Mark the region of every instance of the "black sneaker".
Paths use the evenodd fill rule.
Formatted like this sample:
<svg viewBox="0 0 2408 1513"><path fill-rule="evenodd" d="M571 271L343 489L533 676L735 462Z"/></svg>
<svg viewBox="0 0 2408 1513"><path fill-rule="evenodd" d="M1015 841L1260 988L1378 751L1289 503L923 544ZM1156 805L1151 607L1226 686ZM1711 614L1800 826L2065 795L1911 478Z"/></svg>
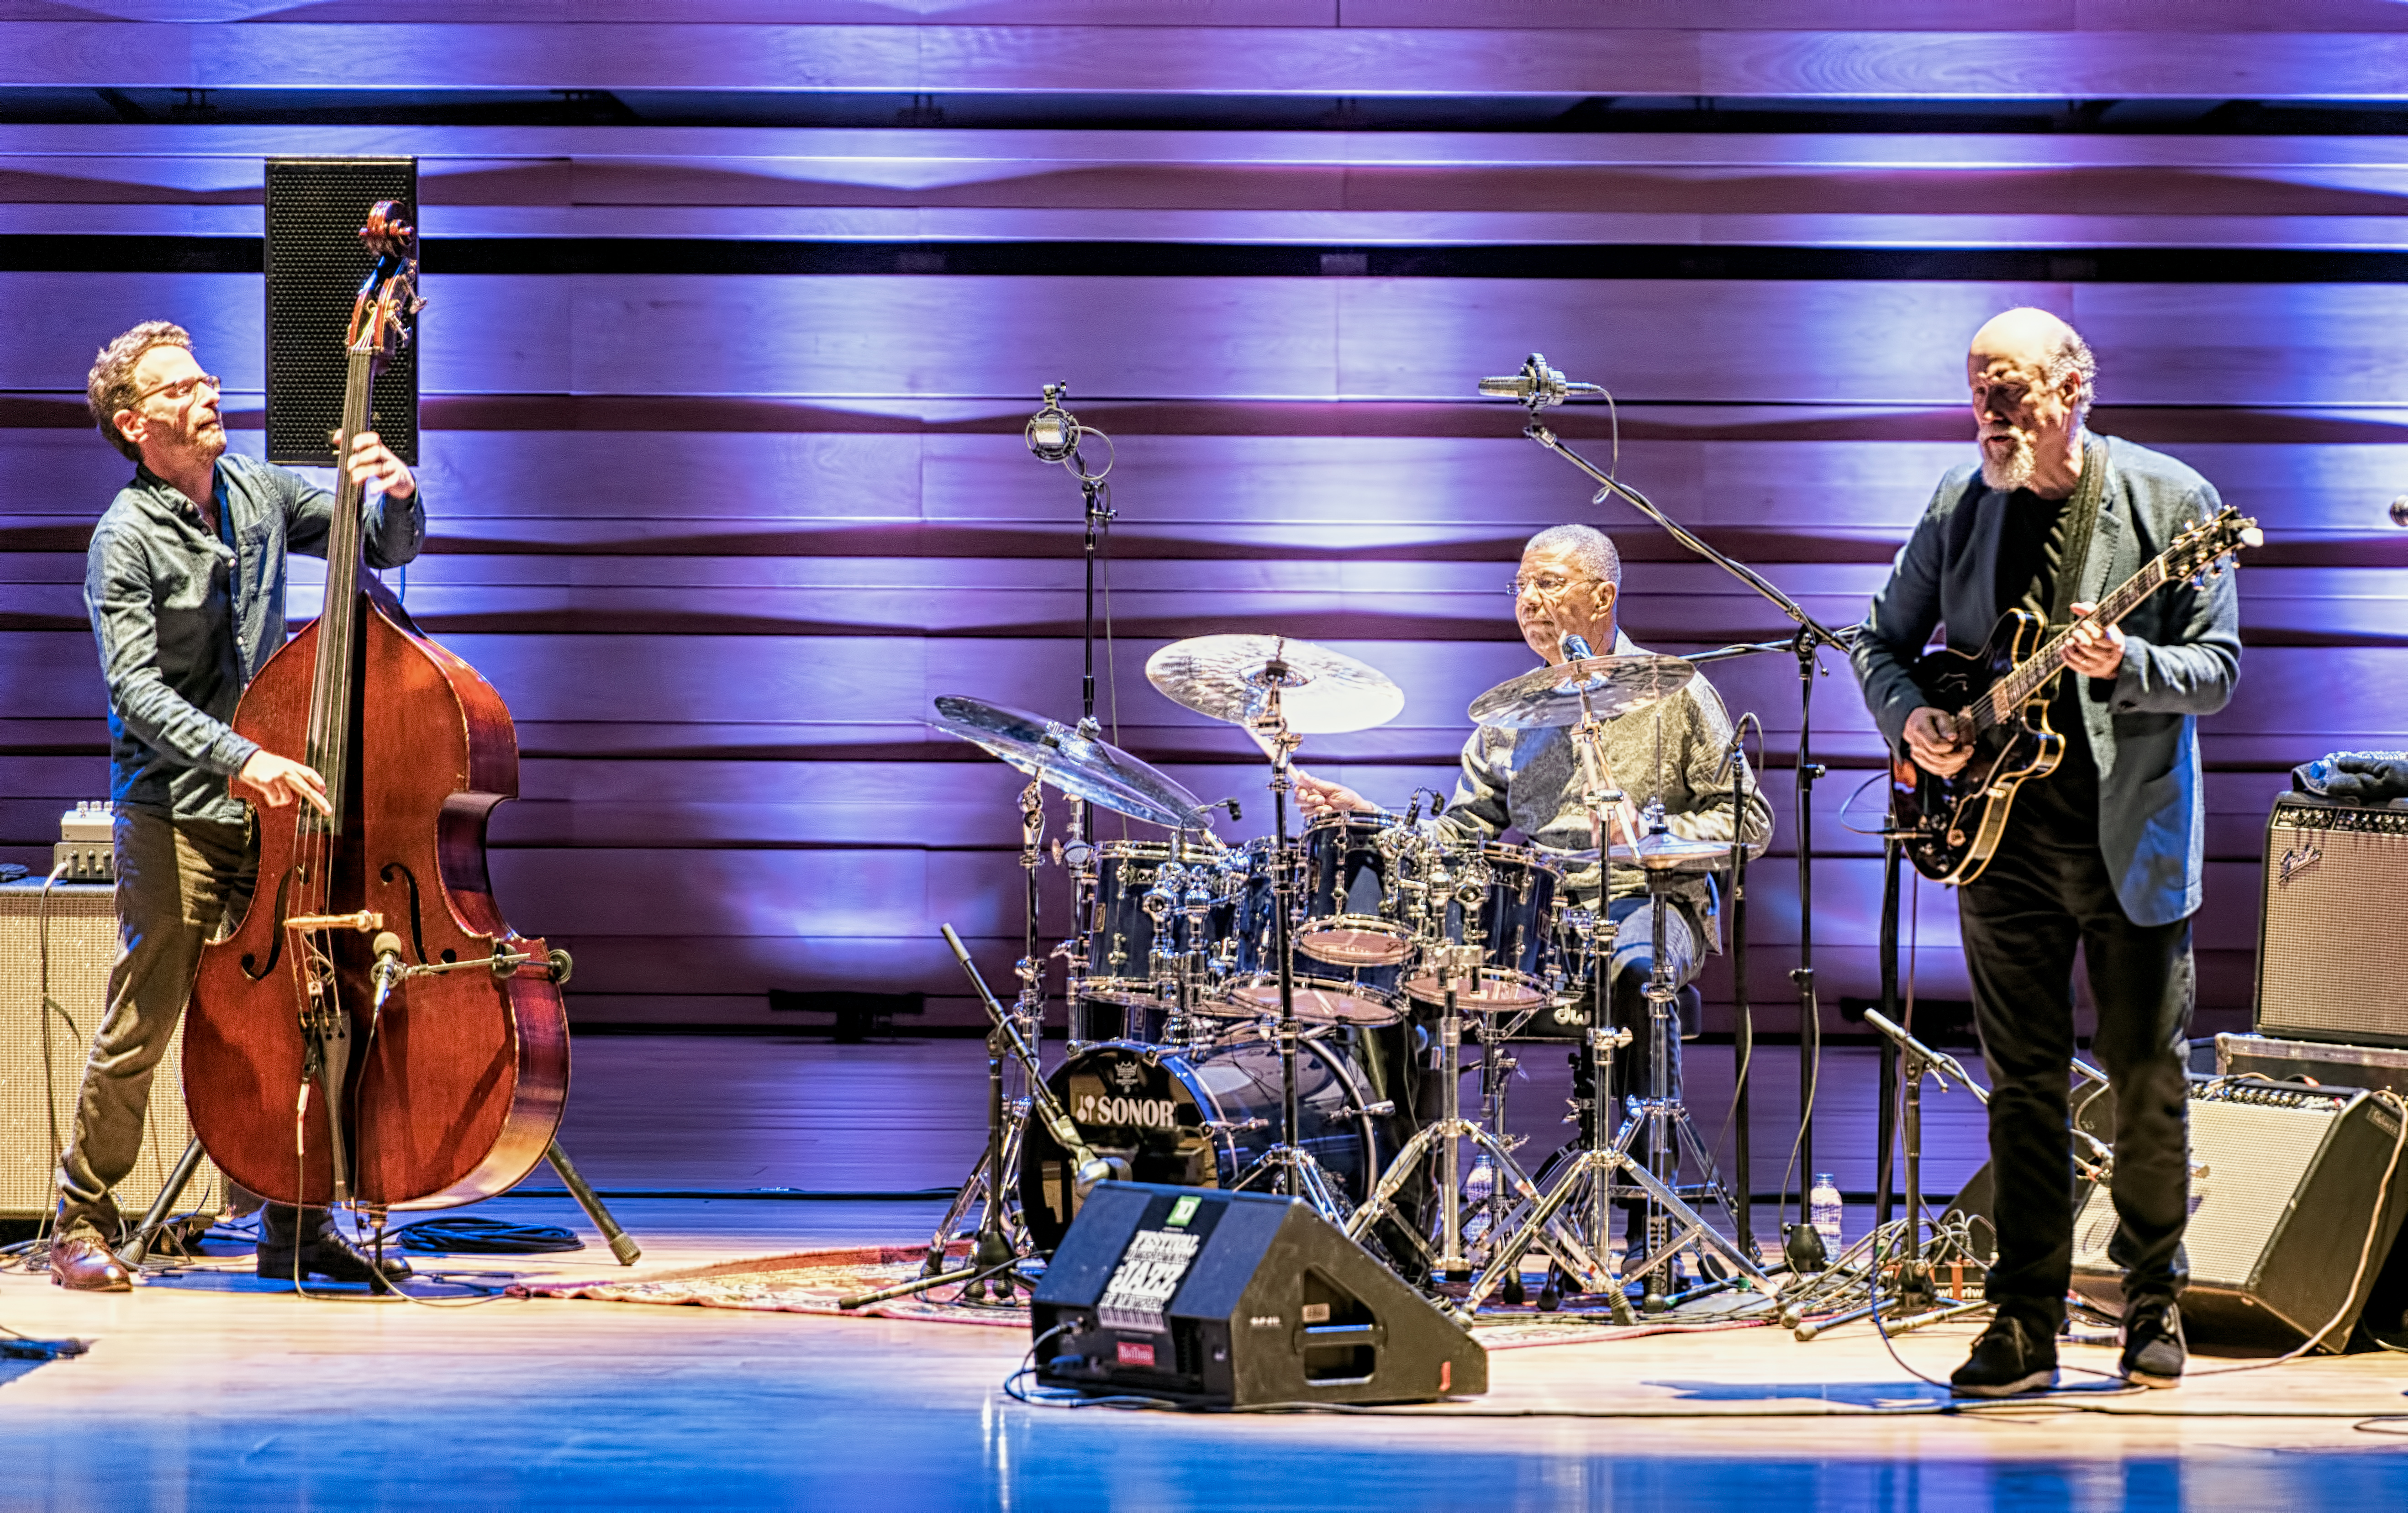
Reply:
<svg viewBox="0 0 2408 1513"><path fill-rule="evenodd" d="M2145 1298L2135 1301L2126 1308L2121 1330L2122 1347L2118 1371L2125 1379L2149 1388L2165 1389L2178 1387L2186 1361L2186 1346L2177 1304L2168 1298Z"/></svg>
<svg viewBox="0 0 2408 1513"><path fill-rule="evenodd" d="M1953 1395L1997 1398L2053 1388L2057 1379L2056 1340L2017 1317L2000 1316L1976 1342L1967 1362L1950 1376Z"/></svg>

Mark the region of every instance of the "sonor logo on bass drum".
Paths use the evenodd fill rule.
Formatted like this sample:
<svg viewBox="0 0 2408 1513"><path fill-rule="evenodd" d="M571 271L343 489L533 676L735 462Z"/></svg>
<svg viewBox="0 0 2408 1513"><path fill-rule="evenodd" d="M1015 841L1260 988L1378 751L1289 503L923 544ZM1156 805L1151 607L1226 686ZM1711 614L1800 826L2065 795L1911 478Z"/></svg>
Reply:
<svg viewBox="0 0 2408 1513"><path fill-rule="evenodd" d="M1073 1101L1072 1119L1082 1126L1130 1127L1168 1131L1177 1128L1175 1104L1169 1100L1103 1096L1082 1093Z"/></svg>

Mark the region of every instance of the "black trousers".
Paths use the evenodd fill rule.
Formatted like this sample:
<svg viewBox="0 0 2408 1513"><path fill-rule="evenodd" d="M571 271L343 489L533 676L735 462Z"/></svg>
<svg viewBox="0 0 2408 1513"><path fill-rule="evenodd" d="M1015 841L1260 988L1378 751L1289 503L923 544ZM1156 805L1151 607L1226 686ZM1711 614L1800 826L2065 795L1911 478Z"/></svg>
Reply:
<svg viewBox="0 0 2408 1513"><path fill-rule="evenodd" d="M2069 1117L2070 1062L2074 1047L2072 977L2077 945L2081 948L2099 1019L2093 1052L2112 1081L2117 1115L2112 1194L2119 1223L2108 1254L2125 1272L2126 1297L2174 1296L2187 1279L2182 1243L2188 1202L2186 1042L2195 994L2189 920L2152 928L2135 925L2121 908L2095 838L2035 804L2035 814L2014 813L1995 858L1960 894L1960 920L1978 1027L1992 1081L1988 1116L1999 1251L1985 1294L2000 1310L2054 1333L2063 1319L2071 1262L2073 1180Z"/></svg>

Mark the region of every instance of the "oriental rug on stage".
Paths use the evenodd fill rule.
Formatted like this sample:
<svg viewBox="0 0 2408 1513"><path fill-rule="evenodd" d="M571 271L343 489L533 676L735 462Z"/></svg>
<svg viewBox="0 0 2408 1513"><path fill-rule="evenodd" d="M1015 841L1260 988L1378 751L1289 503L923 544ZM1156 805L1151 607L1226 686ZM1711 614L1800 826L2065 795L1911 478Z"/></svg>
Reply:
<svg viewBox="0 0 2408 1513"><path fill-rule="evenodd" d="M924 1245L819 1248L663 1273L634 1279L588 1278L522 1284L511 1289L511 1295L826 1315L1028 1330L1029 1310L1019 1303L970 1302L956 1284L851 1310L839 1306L840 1300L900 1284L918 1275L928 1253ZM1474 1333L1490 1350L1633 1339L1651 1335L1755 1327L1748 1320L1684 1321L1674 1318L1618 1327L1603 1313L1570 1308L1553 1313L1519 1309L1482 1315Z"/></svg>

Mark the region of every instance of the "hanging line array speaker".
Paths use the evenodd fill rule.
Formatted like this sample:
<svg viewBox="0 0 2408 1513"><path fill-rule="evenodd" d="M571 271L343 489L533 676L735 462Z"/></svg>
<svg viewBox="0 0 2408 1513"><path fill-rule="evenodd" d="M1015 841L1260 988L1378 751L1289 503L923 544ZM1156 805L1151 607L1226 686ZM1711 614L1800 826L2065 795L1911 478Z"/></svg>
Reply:
<svg viewBox="0 0 2408 1513"><path fill-rule="evenodd" d="M401 220L418 223L417 160L409 157L273 157L265 164L266 454L272 463L330 468L335 462L331 435L340 425L347 365L342 341L359 286L373 262L358 235L375 203L391 199L402 207ZM407 465L418 464L418 350L405 345L379 374L372 393L371 426Z"/></svg>

